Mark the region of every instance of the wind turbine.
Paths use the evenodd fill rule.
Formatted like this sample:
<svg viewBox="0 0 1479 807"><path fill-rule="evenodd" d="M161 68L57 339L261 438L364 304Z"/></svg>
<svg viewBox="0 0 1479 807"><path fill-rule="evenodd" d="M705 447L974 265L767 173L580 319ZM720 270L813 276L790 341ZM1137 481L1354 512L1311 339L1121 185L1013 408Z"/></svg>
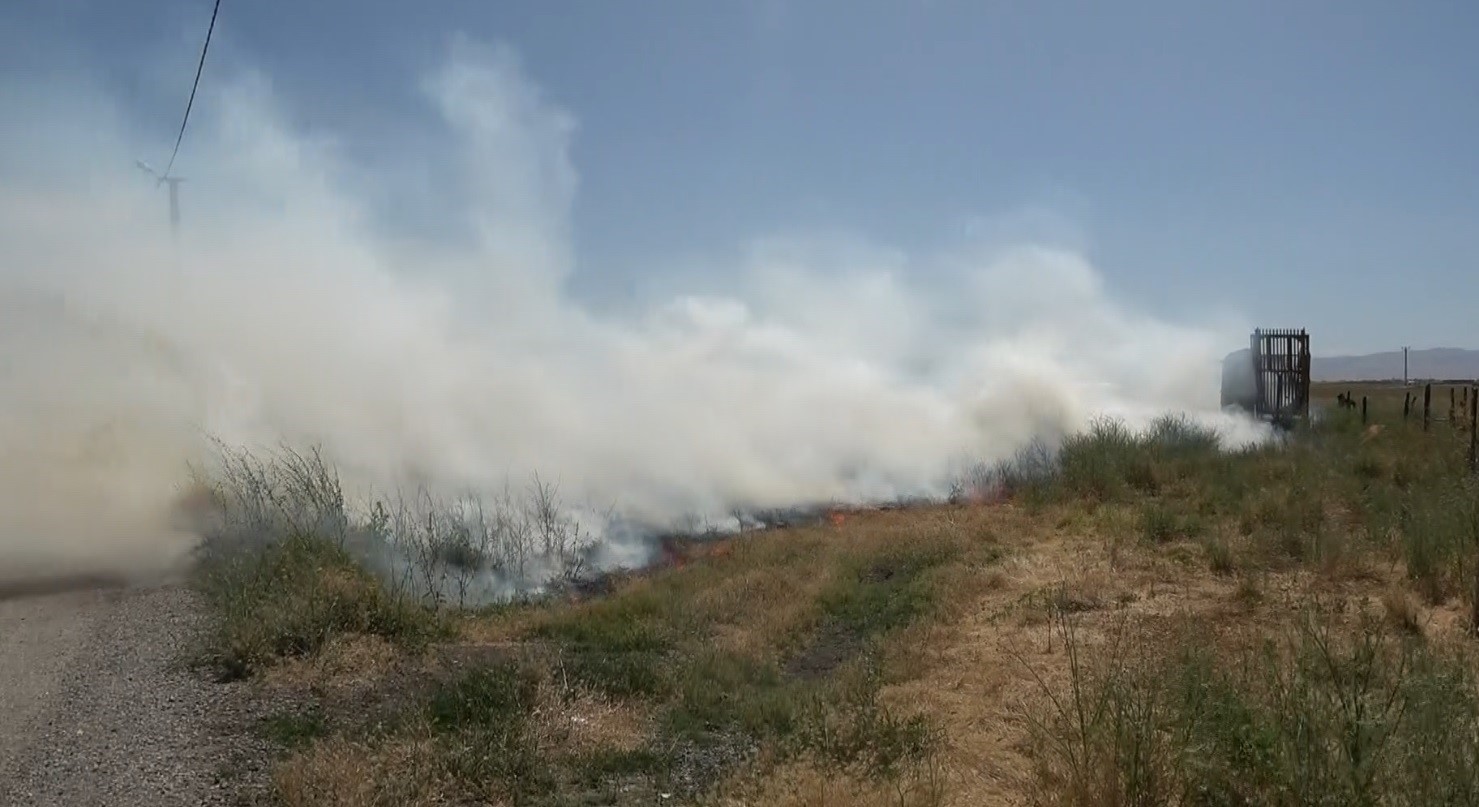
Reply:
<svg viewBox="0 0 1479 807"><path fill-rule="evenodd" d="M142 160L135 160L136 166L157 179L156 186L167 183L169 187L169 206L171 230L174 237L178 238L180 215L178 185L185 180L183 177L162 175L146 162Z"/></svg>

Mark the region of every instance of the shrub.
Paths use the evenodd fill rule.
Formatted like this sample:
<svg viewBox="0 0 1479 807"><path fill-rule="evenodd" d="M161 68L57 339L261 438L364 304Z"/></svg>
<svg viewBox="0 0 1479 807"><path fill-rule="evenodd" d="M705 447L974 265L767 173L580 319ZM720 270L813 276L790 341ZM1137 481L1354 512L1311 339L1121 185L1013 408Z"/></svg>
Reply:
<svg viewBox="0 0 1479 807"><path fill-rule="evenodd" d="M1160 652L1137 653L1145 661L1133 665L1123 632L1092 660L1067 619L1057 623L1070 655L1070 683L1063 689L1039 681L1053 706L1050 717L1034 721L1042 757L1038 780L1047 802L1066 804L1402 804L1473 803L1479 796L1479 773L1470 762L1479 750L1479 681L1466 660L1410 639L1392 638L1375 617L1364 615L1352 631L1312 612L1286 640L1227 654L1199 632L1188 630Z"/></svg>
<svg viewBox="0 0 1479 807"><path fill-rule="evenodd" d="M197 580L213 611L213 629L207 635L207 659L220 668L226 677L240 677L283 658L314 653L337 635L357 633L380 636L411 648L419 647L445 629L438 615L413 600L392 595L340 545L316 535L297 534L258 550L215 556L203 565Z"/></svg>

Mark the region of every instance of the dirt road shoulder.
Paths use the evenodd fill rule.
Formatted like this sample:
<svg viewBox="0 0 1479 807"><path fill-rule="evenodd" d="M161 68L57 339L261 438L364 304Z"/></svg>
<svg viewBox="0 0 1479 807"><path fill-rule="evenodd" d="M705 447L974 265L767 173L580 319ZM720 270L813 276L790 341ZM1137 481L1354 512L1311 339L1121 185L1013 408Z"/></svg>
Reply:
<svg viewBox="0 0 1479 807"><path fill-rule="evenodd" d="M220 685L182 663L201 620L201 607L193 593L177 586L148 589L75 591L37 594L0 600L0 805L200 805L241 803L239 795L260 783L266 752L251 733L246 694L238 685Z"/></svg>

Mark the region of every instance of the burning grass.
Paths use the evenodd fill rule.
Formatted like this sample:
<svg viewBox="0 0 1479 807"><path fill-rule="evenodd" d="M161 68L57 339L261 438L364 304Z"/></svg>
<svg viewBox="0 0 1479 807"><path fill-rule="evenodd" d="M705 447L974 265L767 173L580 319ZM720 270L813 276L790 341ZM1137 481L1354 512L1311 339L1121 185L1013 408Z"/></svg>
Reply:
<svg viewBox="0 0 1479 807"><path fill-rule="evenodd" d="M1052 461L1034 452L976 477L981 486L947 504L900 510L831 511L797 526L665 543L662 565L530 600L466 610L443 598L412 595L357 559L352 541L298 533L256 549L216 603L223 627L215 658L236 658L263 688L307 693L270 728L283 750L275 781L280 801L294 805L476 801L529 804L938 804L1475 803L1479 790L1471 765L1479 716L1471 623L1479 547L1479 491L1463 472L1462 449L1450 433L1391 421L1375 432L1339 415L1278 445L1221 453L1210 433L1171 419L1140 435L1106 422L1070 441ZM377 703L384 719L345 719L342 713Z"/></svg>

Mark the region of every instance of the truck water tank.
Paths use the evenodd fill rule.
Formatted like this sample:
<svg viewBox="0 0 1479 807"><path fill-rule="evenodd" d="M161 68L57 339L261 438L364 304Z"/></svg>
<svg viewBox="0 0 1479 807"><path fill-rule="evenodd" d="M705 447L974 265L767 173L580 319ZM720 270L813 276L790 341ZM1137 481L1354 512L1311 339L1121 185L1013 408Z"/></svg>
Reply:
<svg viewBox="0 0 1479 807"><path fill-rule="evenodd" d="M1225 409L1229 407L1235 407L1251 412L1256 410L1257 389L1251 350L1247 348L1234 352L1225 357L1223 361L1221 392L1221 406Z"/></svg>

